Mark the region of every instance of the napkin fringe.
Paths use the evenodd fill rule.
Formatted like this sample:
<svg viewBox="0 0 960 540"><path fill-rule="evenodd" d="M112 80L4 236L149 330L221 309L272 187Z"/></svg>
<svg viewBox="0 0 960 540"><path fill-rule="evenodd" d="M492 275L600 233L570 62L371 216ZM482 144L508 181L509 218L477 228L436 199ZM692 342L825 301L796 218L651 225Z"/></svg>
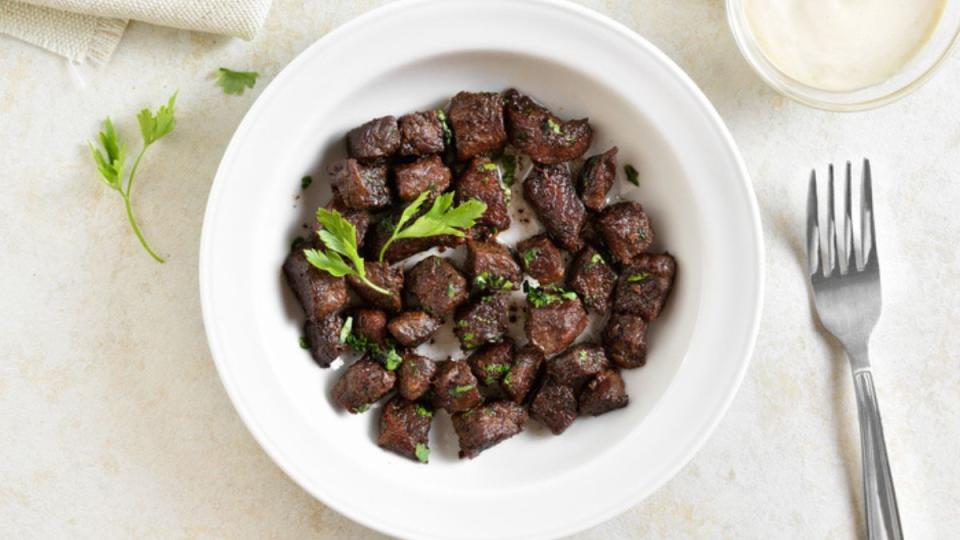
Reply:
<svg viewBox="0 0 960 540"><path fill-rule="evenodd" d="M128 20L108 18L102 18L98 20L96 29L91 38L89 47L87 49L86 57L94 63L99 64L104 64L109 60L119 43L123 35L128 22Z"/></svg>

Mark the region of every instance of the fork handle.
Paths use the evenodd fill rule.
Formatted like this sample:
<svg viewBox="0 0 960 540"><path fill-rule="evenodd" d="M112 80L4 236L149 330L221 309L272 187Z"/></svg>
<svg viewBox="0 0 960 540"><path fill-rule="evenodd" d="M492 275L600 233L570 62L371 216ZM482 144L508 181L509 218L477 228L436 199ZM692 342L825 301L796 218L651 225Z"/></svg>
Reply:
<svg viewBox="0 0 960 540"><path fill-rule="evenodd" d="M861 439L864 499L868 538L872 540L899 540L903 538L897 502L886 449L881 419L872 376L870 369L862 369L854 372L853 376L856 393Z"/></svg>

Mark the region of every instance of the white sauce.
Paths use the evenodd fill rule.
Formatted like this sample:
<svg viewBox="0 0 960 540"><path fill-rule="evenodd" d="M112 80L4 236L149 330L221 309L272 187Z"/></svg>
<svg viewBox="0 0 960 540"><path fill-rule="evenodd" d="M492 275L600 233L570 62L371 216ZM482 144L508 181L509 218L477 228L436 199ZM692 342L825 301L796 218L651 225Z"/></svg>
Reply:
<svg viewBox="0 0 960 540"><path fill-rule="evenodd" d="M744 7L749 26L759 46L770 62L786 75L806 85L829 91L850 91L880 84L895 75L921 50L935 30L948 0L744 0Z"/></svg>

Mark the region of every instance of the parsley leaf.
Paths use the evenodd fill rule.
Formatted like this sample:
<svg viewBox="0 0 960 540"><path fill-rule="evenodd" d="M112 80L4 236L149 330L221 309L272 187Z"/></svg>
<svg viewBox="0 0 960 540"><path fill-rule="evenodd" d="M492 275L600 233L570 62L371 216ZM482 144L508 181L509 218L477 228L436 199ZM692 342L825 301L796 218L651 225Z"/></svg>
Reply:
<svg viewBox="0 0 960 540"><path fill-rule="evenodd" d="M306 190L312 184L313 180L312 176L308 175L301 178L301 188L302 190Z"/></svg>
<svg viewBox="0 0 960 540"><path fill-rule="evenodd" d="M479 273L474 279L474 285L480 290L492 289L495 290L511 290L515 284L508 278L503 276L493 275L486 271L484 271Z"/></svg>
<svg viewBox="0 0 960 540"><path fill-rule="evenodd" d="M426 445L422 443L418 443L415 448L415 455L418 460L422 463L427 463L429 458L430 453L430 449Z"/></svg>
<svg viewBox="0 0 960 540"><path fill-rule="evenodd" d="M392 295L391 292L371 282L366 275L364 261L358 252L356 237L356 229L354 225L342 217L338 211L321 208L317 209L316 218L322 227L317 233L327 250L309 249L304 250L305 257L313 266L330 274L335 277L352 276L356 277L373 290L386 295ZM350 264L342 258L346 257Z"/></svg>
<svg viewBox="0 0 960 540"><path fill-rule="evenodd" d="M399 368L402 363L403 359L397 352L395 348L391 348L383 354L383 359L385 366L388 371L394 371Z"/></svg>
<svg viewBox="0 0 960 540"><path fill-rule="evenodd" d="M343 324L339 335L339 339L340 343L346 343L347 339L350 335L352 330L353 322L353 316L348 316Z"/></svg>
<svg viewBox="0 0 960 540"><path fill-rule="evenodd" d="M143 147L136 157L124 185L124 173L127 154L127 145L122 142L109 117L104 121L104 130L99 133L98 139L104 151L99 150L91 142L89 145L94 162L103 182L112 189L118 192L123 200L129 223L142 246L154 260L160 263L166 262L149 245L135 219L131 201L132 186L140 163L147 149L154 143L172 132L176 125L174 111L177 94L175 92L169 99L167 104L160 106L155 113L147 109L141 110L137 118L143 140Z"/></svg>
<svg viewBox="0 0 960 540"><path fill-rule="evenodd" d="M628 181L632 184L639 187L639 174L637 170L632 164L627 164L623 167Z"/></svg>
<svg viewBox="0 0 960 540"><path fill-rule="evenodd" d="M456 289L452 283L448 283L447 288L447 297L451 299L455 297L457 292Z"/></svg>
<svg viewBox="0 0 960 540"><path fill-rule="evenodd" d="M492 162L488 162L477 166L477 172L483 172L499 170L497 164Z"/></svg>
<svg viewBox="0 0 960 540"><path fill-rule="evenodd" d="M418 403L415 406L416 414L422 417L430 418L433 414L431 410Z"/></svg>
<svg viewBox="0 0 960 540"><path fill-rule="evenodd" d="M528 282L524 282L524 290L527 294L527 301L535 308L541 308L562 300L575 300L578 298L576 293L553 285L542 287L530 287Z"/></svg>
<svg viewBox="0 0 960 540"><path fill-rule="evenodd" d="M308 341L306 337L302 336L299 339L299 344L302 349L309 349L310 347L309 341Z"/></svg>
<svg viewBox="0 0 960 540"><path fill-rule="evenodd" d="M256 72L249 72L235 71L222 67L217 70L217 79L216 84L221 87L226 94L235 95L242 95L247 88L253 89L260 74Z"/></svg>
<svg viewBox="0 0 960 540"><path fill-rule="evenodd" d="M628 276L627 281L630 283L638 283L646 281L650 278L650 274L647 272L639 272Z"/></svg>
<svg viewBox="0 0 960 540"><path fill-rule="evenodd" d="M530 248L522 253L522 258L525 266L529 267L533 260L540 255L541 251L539 248Z"/></svg>
<svg viewBox="0 0 960 540"><path fill-rule="evenodd" d="M512 186L515 180L517 161L517 156L512 154L504 153L500 158L501 176L501 180L504 185L508 187Z"/></svg>
<svg viewBox="0 0 960 540"><path fill-rule="evenodd" d="M445 113L442 109L437 109L435 112L436 116L439 121L441 125L443 136L444 145L449 146L452 142L453 135L449 125L447 117Z"/></svg>
<svg viewBox="0 0 960 540"><path fill-rule="evenodd" d="M452 208L454 193L445 193L435 199L431 208L424 214L408 225L409 221L415 216L431 192L427 190L422 193L404 209L388 241L383 245L379 254L379 260L382 261L389 246L396 240L408 238L424 238L442 235L450 235L460 237L464 236L463 230L472 227L477 219L486 211L486 204L476 199L472 199Z"/></svg>
<svg viewBox="0 0 960 540"><path fill-rule="evenodd" d="M552 118L548 117L546 121L549 129L555 133L558 134L562 133L562 129L560 125L557 121Z"/></svg>
<svg viewBox="0 0 960 540"><path fill-rule="evenodd" d="M359 406L352 409L352 412L357 413L363 413L370 409L370 404L364 404Z"/></svg>
<svg viewBox="0 0 960 540"><path fill-rule="evenodd" d="M460 385L453 388L449 389L448 393L452 396L457 397L461 396L473 390L474 390L475 386L471 384L467 385Z"/></svg>

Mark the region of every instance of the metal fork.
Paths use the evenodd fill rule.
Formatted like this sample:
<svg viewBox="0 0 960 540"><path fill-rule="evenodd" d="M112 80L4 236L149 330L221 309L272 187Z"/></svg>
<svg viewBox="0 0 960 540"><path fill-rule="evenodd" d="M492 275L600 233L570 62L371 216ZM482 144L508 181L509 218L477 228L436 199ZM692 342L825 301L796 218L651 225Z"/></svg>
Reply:
<svg viewBox="0 0 960 540"><path fill-rule="evenodd" d="M869 338L881 314L881 286L875 234L870 161L864 159L861 192L861 232L858 244L854 239L851 206L851 164L847 161L844 190L842 230L837 228L834 207L834 166L830 165L829 172L826 249L822 251L818 207L816 170L812 172L809 187L807 214L807 246L810 277L816 309L821 322L842 344L850 360L856 393L861 439L864 500L868 539L902 539L902 533L895 492L890 470L868 353Z"/></svg>

